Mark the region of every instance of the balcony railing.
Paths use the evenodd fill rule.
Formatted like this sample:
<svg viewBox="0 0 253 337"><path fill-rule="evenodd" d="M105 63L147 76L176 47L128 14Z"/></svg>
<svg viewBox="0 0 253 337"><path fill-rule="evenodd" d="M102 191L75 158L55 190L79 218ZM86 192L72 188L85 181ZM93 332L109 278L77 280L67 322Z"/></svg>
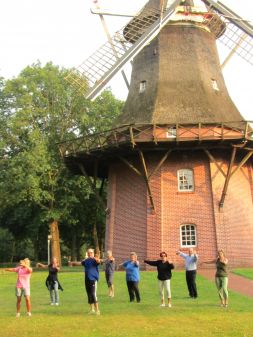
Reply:
<svg viewBox="0 0 253 337"><path fill-rule="evenodd" d="M88 135L60 143L59 146L62 157L84 154L88 155L97 152L116 148L127 145L134 147L139 144L148 143L153 143L157 145L165 143L193 142L241 140L253 140L253 121L235 121L237 122L215 123L167 124L140 124L126 125L99 133L92 133Z"/></svg>

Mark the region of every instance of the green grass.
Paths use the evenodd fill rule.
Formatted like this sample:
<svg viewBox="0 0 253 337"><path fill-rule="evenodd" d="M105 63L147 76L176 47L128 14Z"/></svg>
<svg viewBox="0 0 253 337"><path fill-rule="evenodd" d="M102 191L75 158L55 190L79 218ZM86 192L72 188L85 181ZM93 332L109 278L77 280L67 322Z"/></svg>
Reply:
<svg viewBox="0 0 253 337"><path fill-rule="evenodd" d="M0 274L0 332L3 337L132 337L211 337L253 337L253 299L230 292L230 305L228 309L218 307L218 302L217 292L213 283L199 276L197 280L199 295L197 300L188 299L186 289L184 272L177 271L173 273L172 284L172 308L159 308L159 299L157 287L156 272L141 272L140 290L142 299L141 304L129 303L124 272L117 272L115 276L115 299L107 298L107 289L103 273L101 273L101 278L98 289L101 316L87 316L88 305L84 289L83 272L65 272L60 274L60 280L64 288L64 293L60 292L61 303L59 307L50 307L49 302L49 294L44 284L47 272L34 272L31 281L32 318L26 318L24 300L22 304L22 310L20 319L15 319L15 306L16 300L14 294L16 275L12 273Z"/></svg>
<svg viewBox="0 0 253 337"><path fill-rule="evenodd" d="M235 274L242 276L249 279L253 280L253 269L251 268L237 268L239 269L234 269L232 272Z"/></svg>

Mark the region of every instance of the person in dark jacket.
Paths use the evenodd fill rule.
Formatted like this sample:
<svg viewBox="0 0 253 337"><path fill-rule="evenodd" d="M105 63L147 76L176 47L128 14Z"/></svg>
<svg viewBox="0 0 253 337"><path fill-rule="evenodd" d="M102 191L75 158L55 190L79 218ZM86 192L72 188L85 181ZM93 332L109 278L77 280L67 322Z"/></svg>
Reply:
<svg viewBox="0 0 253 337"><path fill-rule="evenodd" d="M161 252L160 255L160 259L158 260L152 261L148 260L144 260L145 263L157 267L158 275L158 282L159 290L161 301L161 307L165 307L165 303L164 294L166 292L168 300L168 307L171 308L171 293L170 282L172 275L171 270L175 268L172 262L168 260L167 253L165 252Z"/></svg>
<svg viewBox="0 0 253 337"><path fill-rule="evenodd" d="M59 264L57 258L54 257L49 265L46 265L41 263L37 263L37 267L46 268L48 268L49 274L47 277L46 282L46 286L50 293L51 305L55 305L58 306L59 304L59 290L63 291L63 289L58 279L58 273L60 270Z"/></svg>
<svg viewBox="0 0 253 337"><path fill-rule="evenodd" d="M112 251L108 250L107 253L107 257L103 262L105 266L105 276L109 291L109 297L114 297L114 287L113 280L115 269L115 260L112 254Z"/></svg>

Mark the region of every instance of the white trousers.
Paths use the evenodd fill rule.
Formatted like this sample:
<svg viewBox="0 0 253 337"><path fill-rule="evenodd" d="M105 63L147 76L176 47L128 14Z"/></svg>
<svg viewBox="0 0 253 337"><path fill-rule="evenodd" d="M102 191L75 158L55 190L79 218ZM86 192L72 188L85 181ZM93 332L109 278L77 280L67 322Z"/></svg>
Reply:
<svg viewBox="0 0 253 337"><path fill-rule="evenodd" d="M167 298L171 298L170 280L170 279L167 280L163 280L165 281L158 280L159 291L161 299L162 300L164 300L164 292L166 292L167 296Z"/></svg>

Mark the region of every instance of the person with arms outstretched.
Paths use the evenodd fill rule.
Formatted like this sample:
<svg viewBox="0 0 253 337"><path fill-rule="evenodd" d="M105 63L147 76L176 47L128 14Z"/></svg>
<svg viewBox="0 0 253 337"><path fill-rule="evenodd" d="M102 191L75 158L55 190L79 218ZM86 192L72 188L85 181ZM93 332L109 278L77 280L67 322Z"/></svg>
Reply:
<svg viewBox="0 0 253 337"><path fill-rule="evenodd" d="M23 259L25 260L20 260L19 266L15 268L6 268L5 271L12 272L16 272L18 276L16 286L16 294L17 300L16 309L16 318L20 317L20 311L21 305L22 295L24 295L26 303L27 313L28 316L31 316L31 310L30 289L30 278L32 273L32 269L30 266L30 260L27 258Z"/></svg>
<svg viewBox="0 0 253 337"><path fill-rule="evenodd" d="M187 255L179 250L175 253L180 256L185 260L186 280L189 294L190 298L192 298L196 299L198 296L196 282L197 268L198 256L194 250L193 248L189 248L188 253Z"/></svg>
<svg viewBox="0 0 253 337"><path fill-rule="evenodd" d="M174 265L169 259L168 261L167 253L165 252L161 252L160 255L160 259L153 261L145 259L143 262L152 266L156 266L157 268L158 274L157 279L158 277L158 282L159 290L161 301L161 307L165 307L164 292L166 292L168 301L168 306L170 309L172 305L171 302L171 291L170 282L172 275L171 270L174 269Z"/></svg>
<svg viewBox="0 0 253 337"><path fill-rule="evenodd" d="M59 289L63 291L63 289L58 279L58 275L57 275L60 270L59 264L57 258L54 257L49 265L46 265L41 263L37 263L37 267L48 269L49 273L49 274L46 280L46 285L50 293L51 305L55 305L58 306L59 304Z"/></svg>

